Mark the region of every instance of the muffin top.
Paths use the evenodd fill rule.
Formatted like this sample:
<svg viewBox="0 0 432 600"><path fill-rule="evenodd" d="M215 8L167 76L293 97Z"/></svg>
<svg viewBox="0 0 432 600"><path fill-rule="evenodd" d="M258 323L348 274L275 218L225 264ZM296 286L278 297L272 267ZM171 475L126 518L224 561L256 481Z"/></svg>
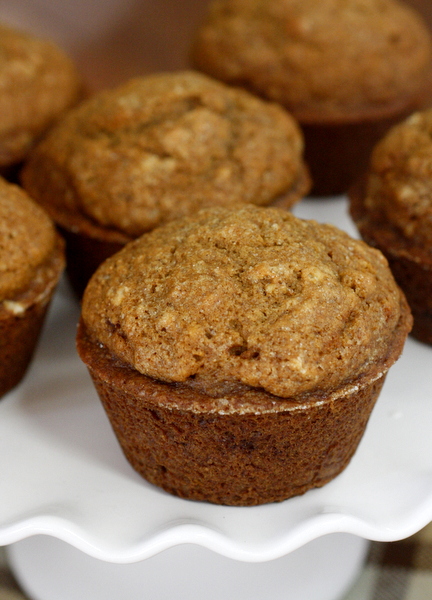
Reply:
<svg viewBox="0 0 432 600"><path fill-rule="evenodd" d="M82 82L75 67L69 58L53 43L0 24L0 166L8 166L22 160L37 137L68 108L76 103L82 92Z"/></svg>
<svg viewBox="0 0 432 600"><path fill-rule="evenodd" d="M52 222L46 213L28 197L26 193L17 186L9 183L0 177L0 301L13 311L14 305L8 302L22 292L30 285L36 285L37 273L38 268L46 264L53 252L57 242L57 236Z"/></svg>
<svg viewBox="0 0 432 600"><path fill-rule="evenodd" d="M279 102L289 109L300 121L329 120L342 119L352 114L378 114L388 105L402 106L424 86L425 73L429 73L432 53L431 37L427 27L413 9L395 0L213 0L203 23L197 33L192 52L192 59L197 68L225 81L244 85L265 97Z"/></svg>
<svg viewBox="0 0 432 600"><path fill-rule="evenodd" d="M99 227L119 233L127 241L170 219L191 213L204 206L243 203L267 204L280 195L292 192L291 203L300 198L305 189L305 173L302 159L303 141L297 124L280 106L257 99L245 91L228 87L201 74L188 72L163 73L131 80L119 88L99 93L69 113L35 150L23 174L23 184L30 194L46 207L56 221L66 227Z"/></svg>
<svg viewBox="0 0 432 600"><path fill-rule="evenodd" d="M377 145L372 154L369 171L366 182L364 205L370 218L380 224L384 220L405 238L413 243L426 249L432 254L432 109L415 113L406 120L393 128Z"/></svg>
<svg viewBox="0 0 432 600"><path fill-rule="evenodd" d="M135 240L101 266L90 281L83 298L82 319L90 339L107 347L115 356L145 375L164 382L181 382L210 396L218 397L241 390L260 389L282 398L337 389L341 384L354 383L375 364L381 374L396 327L400 324L403 298L381 253L332 226L298 219L283 209L247 205L233 210L219 207L201 210L195 215L174 221Z"/></svg>

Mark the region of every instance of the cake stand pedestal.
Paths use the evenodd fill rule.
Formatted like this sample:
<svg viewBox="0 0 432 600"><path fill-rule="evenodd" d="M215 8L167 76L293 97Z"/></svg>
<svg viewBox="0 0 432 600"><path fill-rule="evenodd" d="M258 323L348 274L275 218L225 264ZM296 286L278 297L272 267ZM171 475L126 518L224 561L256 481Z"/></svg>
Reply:
<svg viewBox="0 0 432 600"><path fill-rule="evenodd" d="M0 545L7 546L11 566L22 587L33 600L146 600L203 600L338 600L346 593L364 563L369 540L394 541L411 536L432 521L432 347L408 338L402 357L390 371L359 447L348 467L329 484L283 502L251 507L219 506L177 498L143 480L123 457L87 371L75 352L75 336L80 307L64 283L57 292L34 361L24 381L0 401ZM304 200L294 209L299 216L330 222L355 235L344 198Z"/></svg>
<svg viewBox="0 0 432 600"><path fill-rule="evenodd" d="M113 564L93 558L61 540L47 536L34 536L11 545L7 550L13 572L26 594L34 600L118 600L123 597L132 600L165 600L169 599L184 600L222 600L339 600L344 596L358 575L364 563L369 542L355 535L339 533L323 536L280 558L264 562L244 562L231 559L194 544L184 544L173 547L143 561L131 564Z"/></svg>

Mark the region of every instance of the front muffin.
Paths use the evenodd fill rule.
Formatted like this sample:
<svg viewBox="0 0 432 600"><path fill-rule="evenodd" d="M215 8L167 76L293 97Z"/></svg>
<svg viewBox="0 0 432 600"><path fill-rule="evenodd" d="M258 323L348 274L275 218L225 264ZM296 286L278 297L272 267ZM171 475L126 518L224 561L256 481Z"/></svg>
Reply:
<svg viewBox="0 0 432 600"><path fill-rule="evenodd" d="M37 342L47 309L64 266L63 244L56 231L52 222L42 209L30 200L24 191L0 178L0 397L17 385L24 375L30 361Z"/></svg>
<svg viewBox="0 0 432 600"><path fill-rule="evenodd" d="M311 170L315 193L329 194L345 192L355 176L365 167L371 148L388 127L422 105L430 91L432 45L430 33L420 17L408 6L396 0L265 0L213 0L194 42L192 56L194 65L200 70L231 84L242 85L263 97L279 102L289 110L302 125L306 142L306 158Z"/></svg>
<svg viewBox="0 0 432 600"><path fill-rule="evenodd" d="M192 217L180 219L139 238L103 264L91 279L84 296L77 348L88 368L122 447L132 466L148 480L179 496L225 504L248 505L279 501L329 482L347 465L357 446L387 372L399 355L412 321L406 303L381 254L333 227L300 220L280 209L249 206L232 210L224 208L204 209Z"/></svg>
<svg viewBox="0 0 432 600"><path fill-rule="evenodd" d="M56 45L51 42L0 24L0 169L4 172L24 159L40 136L68 109L79 101L82 95L82 80L74 64Z"/></svg>
<svg viewBox="0 0 432 600"><path fill-rule="evenodd" d="M172 219L194 212L204 206L250 203L264 205L282 197L287 207L299 200L309 188L308 179L302 159L302 136L295 122L282 108L193 72L159 74L135 79L118 88L96 95L67 116L34 151L23 173L23 185L35 199L43 205L67 234L69 266L76 264L78 255L84 254L79 268L85 284L89 271L93 272L92 256L97 254L96 263L142 233Z"/></svg>
<svg viewBox="0 0 432 600"><path fill-rule="evenodd" d="M380 249L387 257L395 277L405 293L414 316L413 334L422 341L432 344L432 109L415 114L391 130L374 149L367 174L351 191L351 213L363 238L372 245Z"/></svg>

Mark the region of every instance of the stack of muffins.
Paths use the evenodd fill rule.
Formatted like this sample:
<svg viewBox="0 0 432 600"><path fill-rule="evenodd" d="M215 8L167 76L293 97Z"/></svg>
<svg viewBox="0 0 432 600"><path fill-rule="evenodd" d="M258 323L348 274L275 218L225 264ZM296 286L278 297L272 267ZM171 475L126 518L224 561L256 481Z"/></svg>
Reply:
<svg viewBox="0 0 432 600"><path fill-rule="evenodd" d="M45 88L33 111L43 113L18 124L18 110L8 118L3 154L11 157L7 168L20 164L20 188L4 181L4 195L16 202L16 214L30 204L32 213L16 231L11 207L0 199L0 251L17 259L0 267L0 292L7 333L0 351L10 358L18 346L13 336L17 322L36 297L45 307L63 268L63 238L65 242L67 274L82 308L77 337L78 352L89 371L121 447L132 467L150 482L179 497L229 505L252 505L280 501L326 484L344 470L357 448L388 372L400 356L413 322L416 337L432 343L432 206L431 111L419 112L391 131L375 149L366 175L372 148L390 127L425 106L432 97L432 38L424 22L411 8L395 0L213 0L191 46L194 70L151 74L84 98L81 81L70 61L57 90ZM365 241L355 240L333 226L295 218L290 209L306 195L346 194L350 188L351 212ZM35 227L36 212L44 232L19 254L14 241L26 236L24 226ZM26 37L41 89L44 76L43 58L34 58L38 41ZM33 72L10 59L6 71ZM0 40L22 34L0 30ZM4 385L4 394L20 379ZM28 269L19 276L23 261Z"/></svg>

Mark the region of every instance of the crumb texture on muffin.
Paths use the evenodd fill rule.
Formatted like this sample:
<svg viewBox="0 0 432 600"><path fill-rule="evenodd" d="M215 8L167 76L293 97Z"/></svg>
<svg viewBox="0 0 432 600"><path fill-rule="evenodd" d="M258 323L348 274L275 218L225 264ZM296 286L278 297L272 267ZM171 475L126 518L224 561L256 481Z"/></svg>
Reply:
<svg viewBox="0 0 432 600"><path fill-rule="evenodd" d="M413 244L420 246L432 255L432 110L415 113L405 121L392 129L377 145L372 155L366 183L364 204L368 215L364 218L378 222L385 221Z"/></svg>
<svg viewBox="0 0 432 600"><path fill-rule="evenodd" d="M254 97L245 91L232 88L198 73L187 72L163 73L134 79L116 89L99 93L71 112L34 151L23 175L23 184L30 194L44 205L57 222L68 228L85 219L88 223L123 233L126 239L133 238L167 220L193 212L202 206L242 203L268 204L280 195L297 191L296 201L304 191L303 139L297 124L281 107Z"/></svg>
<svg viewBox="0 0 432 600"><path fill-rule="evenodd" d="M193 64L199 69L225 81L242 84L264 96L282 103L303 121L318 115L320 119L340 117L342 111L352 112L379 111L382 106L405 101L422 87L431 62L431 39L427 26L412 8L395 0L249 0L214 0L210 5L207 16L198 31L192 50Z"/></svg>
<svg viewBox="0 0 432 600"><path fill-rule="evenodd" d="M166 382L181 382L210 396L218 396L239 390L260 389L284 399L319 390L324 393L356 380L364 373L382 368L389 350L389 341L400 324L403 300L382 254L330 225L301 220L280 209L249 206L232 211L225 208L206 209L146 234L106 261L91 279L83 298L82 317L91 338L104 345L116 356L144 375Z"/></svg>
<svg viewBox="0 0 432 600"><path fill-rule="evenodd" d="M68 108L76 103L82 94L82 81L74 64L56 45L51 42L0 24L0 166L6 166L22 160L39 135L50 125Z"/></svg>
<svg viewBox="0 0 432 600"><path fill-rule="evenodd" d="M57 235L53 224L46 213L28 197L26 193L17 186L8 183L0 177L0 302L5 303L30 286L36 286L37 281L37 271L41 266L45 268L57 244Z"/></svg>

